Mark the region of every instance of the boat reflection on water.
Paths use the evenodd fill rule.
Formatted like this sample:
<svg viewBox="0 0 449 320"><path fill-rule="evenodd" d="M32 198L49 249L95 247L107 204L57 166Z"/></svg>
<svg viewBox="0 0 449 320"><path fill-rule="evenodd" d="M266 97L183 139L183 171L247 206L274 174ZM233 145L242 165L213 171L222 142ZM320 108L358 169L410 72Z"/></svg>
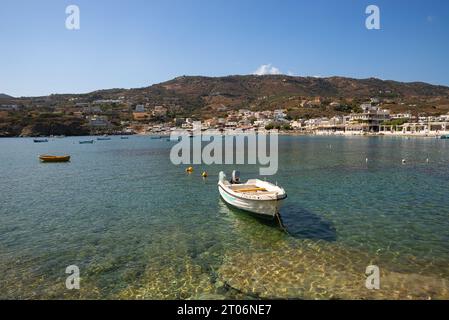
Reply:
<svg viewBox="0 0 449 320"><path fill-rule="evenodd" d="M47 143L48 141L48 139L33 139L33 142L36 143Z"/></svg>
<svg viewBox="0 0 449 320"><path fill-rule="evenodd" d="M79 141L79 144L93 144L94 142L94 140L88 140L84 141Z"/></svg>
<svg viewBox="0 0 449 320"><path fill-rule="evenodd" d="M261 215L245 211L237 208L229 204L224 200L220 197L218 200L218 212L223 218L228 223L233 225L241 230L246 229L254 229L254 225L258 225L262 227L269 227L275 229L283 230L276 219L268 218Z"/></svg>

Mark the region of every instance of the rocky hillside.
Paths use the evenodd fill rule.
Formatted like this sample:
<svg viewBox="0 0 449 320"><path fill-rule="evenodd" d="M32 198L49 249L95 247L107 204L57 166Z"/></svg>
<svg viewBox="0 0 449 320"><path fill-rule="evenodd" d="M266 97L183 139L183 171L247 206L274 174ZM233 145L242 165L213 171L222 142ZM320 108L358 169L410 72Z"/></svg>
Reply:
<svg viewBox="0 0 449 320"><path fill-rule="evenodd" d="M65 118L45 119L29 118L27 117L23 119L13 119L9 118L3 122L0 117L0 137L14 137L21 136L25 137L46 136L57 135L78 136L87 135L91 132L82 119L72 118Z"/></svg>
<svg viewBox="0 0 449 320"><path fill-rule="evenodd" d="M411 83L405 83L393 81L384 81L376 78L362 79L357 79L338 77L323 78L307 77L294 77L279 75L271 75L269 76L233 76L212 78L204 77L182 77L144 89L153 92L164 90L193 97L216 96L247 98L254 98L263 96L282 95L292 95L330 97L361 98L382 95L392 95L401 97L414 96L449 96L449 87L437 86L419 82Z"/></svg>
<svg viewBox="0 0 449 320"><path fill-rule="evenodd" d="M232 109L242 108L261 109L288 108L298 108L304 99L312 99L318 97L327 101L339 100L359 102L372 97L377 97L391 100L393 105L399 101L404 101L413 104L420 102L420 106L424 108L431 105L434 99L443 100L443 104L449 101L449 87L433 85L419 82L407 83L392 81L386 81L374 78L364 79L357 79L338 77L323 78L305 77L295 77L280 75L258 76L250 75L246 76L209 77L193 76L184 76L162 83L143 88L126 90L118 89L97 91L84 96L90 99L115 99L123 96L134 102L148 102L152 104L170 104L179 105L185 115L192 114L201 115L205 113L215 114L217 109L223 106ZM422 109L423 112L433 111ZM449 112L449 103L447 108Z"/></svg>
<svg viewBox="0 0 449 320"><path fill-rule="evenodd" d="M418 82L412 83L405 83L393 81L385 81L373 78L365 79L355 79L339 77L322 78L306 77L293 77L280 75L260 76L251 76L203 77L182 76L170 81L144 88L110 92L106 91L95 93L104 96L115 97L124 96L156 104L162 104L173 103L181 106L183 115L193 115L202 118L219 114L223 106L228 109L248 108L254 110L275 109L279 108L290 109L295 116L313 117L318 116L329 116L350 111L358 106L360 102L373 97L379 97L386 101L388 107L397 112L408 111L415 113L423 112L432 114L449 112L449 87L432 85ZM314 99L318 97L323 103L319 107L309 108L303 108L303 100ZM327 107L332 100L342 102L346 107L340 110Z"/></svg>
<svg viewBox="0 0 449 320"><path fill-rule="evenodd" d="M131 89L115 89L96 91L83 95L57 94L46 97L30 98L30 100L43 99L47 102L62 102L74 97L88 101L99 99L117 99L124 96L127 100L156 103L178 102L182 108L195 109L205 107L209 105L223 104L229 106L247 106L251 104L255 106L261 106L272 100L286 98L290 99L298 97L305 98L317 97L333 99L345 98L350 99L367 99L371 97L382 97L407 99L420 98L430 99L438 97L449 98L449 87L428 84L420 82L406 83L394 81L386 81L374 78L364 79L358 79L339 77L320 78L310 77L294 77L282 75L273 75L261 76L248 75L244 76L209 77L193 76L182 76L169 81L143 88Z"/></svg>

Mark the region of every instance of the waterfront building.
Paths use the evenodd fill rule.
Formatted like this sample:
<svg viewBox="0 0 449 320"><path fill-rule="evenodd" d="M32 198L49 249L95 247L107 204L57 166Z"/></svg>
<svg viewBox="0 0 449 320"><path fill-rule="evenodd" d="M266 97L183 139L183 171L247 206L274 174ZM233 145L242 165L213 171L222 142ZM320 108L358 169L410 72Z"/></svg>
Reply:
<svg viewBox="0 0 449 320"><path fill-rule="evenodd" d="M362 113L350 113L350 123L345 128L350 131L375 132L380 132L380 125L385 121L390 120L390 111L386 109L382 109L377 106L373 106L369 102L361 105Z"/></svg>
<svg viewBox="0 0 449 320"><path fill-rule="evenodd" d="M238 127L238 122L234 121L228 121L227 123L226 121L225 127L229 129L233 129Z"/></svg>
<svg viewBox="0 0 449 320"><path fill-rule="evenodd" d="M412 119L413 117L413 115L409 112L405 113L392 114L390 115L391 119Z"/></svg>

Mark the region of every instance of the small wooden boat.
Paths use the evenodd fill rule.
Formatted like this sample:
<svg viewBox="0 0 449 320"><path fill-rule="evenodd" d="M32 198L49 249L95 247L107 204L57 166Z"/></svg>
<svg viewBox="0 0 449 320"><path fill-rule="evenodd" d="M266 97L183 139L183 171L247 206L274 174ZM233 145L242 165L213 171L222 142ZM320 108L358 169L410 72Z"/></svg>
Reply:
<svg viewBox="0 0 449 320"><path fill-rule="evenodd" d="M48 142L48 139L33 139L34 143L44 143Z"/></svg>
<svg viewBox="0 0 449 320"><path fill-rule="evenodd" d="M93 144L94 142L94 140L88 140L84 141L79 141L79 144Z"/></svg>
<svg viewBox="0 0 449 320"><path fill-rule="evenodd" d="M69 162L71 157L67 155L63 156L42 155L41 155L39 158L42 162Z"/></svg>
<svg viewBox="0 0 449 320"><path fill-rule="evenodd" d="M288 197L284 189L269 182L256 179L249 180L245 183L241 183L238 171L233 171L231 182L226 180L226 176L224 172L220 172L219 177L218 186L219 192L224 201L230 205L242 210L257 214L264 217L275 218L279 213L282 201Z"/></svg>
<svg viewBox="0 0 449 320"><path fill-rule="evenodd" d="M98 140L96 141L108 141L112 139L109 137L100 137L96 139Z"/></svg>
<svg viewBox="0 0 449 320"><path fill-rule="evenodd" d="M121 139L124 140L128 140L129 138L130 137L122 136Z"/></svg>

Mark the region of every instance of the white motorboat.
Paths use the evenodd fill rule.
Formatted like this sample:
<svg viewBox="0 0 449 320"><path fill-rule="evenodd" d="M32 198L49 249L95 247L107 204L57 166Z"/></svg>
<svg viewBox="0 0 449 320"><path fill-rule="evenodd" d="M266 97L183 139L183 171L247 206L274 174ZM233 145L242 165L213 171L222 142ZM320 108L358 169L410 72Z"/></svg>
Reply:
<svg viewBox="0 0 449 320"><path fill-rule="evenodd" d="M279 211L281 206L282 200L286 199L287 195L284 189L269 182L256 179L250 179L245 183L241 183L238 171L234 171L232 175L231 181L228 181L224 172L220 172L219 176L218 187L221 196L226 203L239 209L270 218L275 218Z"/></svg>

